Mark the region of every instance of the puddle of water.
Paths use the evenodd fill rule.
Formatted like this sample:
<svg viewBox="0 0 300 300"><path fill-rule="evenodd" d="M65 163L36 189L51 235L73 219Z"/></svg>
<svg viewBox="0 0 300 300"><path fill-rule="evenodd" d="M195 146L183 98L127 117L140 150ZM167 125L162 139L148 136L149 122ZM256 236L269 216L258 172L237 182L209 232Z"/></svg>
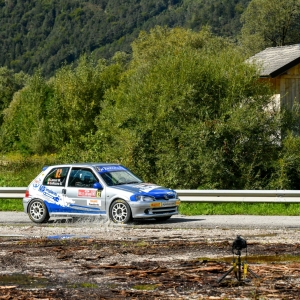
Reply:
<svg viewBox="0 0 300 300"><path fill-rule="evenodd" d="M47 236L47 239L69 239L74 238L87 239L91 237L87 236L83 236L69 235L64 234L62 235L57 235Z"/></svg>
<svg viewBox="0 0 300 300"><path fill-rule="evenodd" d="M20 236L21 238L25 237L25 235L13 234L0 234L0 238L15 237L19 238Z"/></svg>
<svg viewBox="0 0 300 300"><path fill-rule="evenodd" d="M48 282L47 278L39 277L35 277L23 274L12 274L8 275L0 275L0 284L3 285L15 285L24 287L37 288L44 288L47 286Z"/></svg>
<svg viewBox="0 0 300 300"><path fill-rule="evenodd" d="M12 286L26 288L46 288L53 287L53 283L49 282L47 278L43 277L35 277L23 274L17 273L14 274L0 275L0 285L5 286ZM64 285L68 288L96 288L99 286L97 285L92 283L82 282L83 283L67 284Z"/></svg>
<svg viewBox="0 0 300 300"><path fill-rule="evenodd" d="M286 255L269 255L271 256L265 255L260 255L262 256L256 255L258 256L250 256L244 257L246 256L241 256L241 260L242 262L246 260L249 263L266 263L285 262L300 262L300 256ZM225 257L217 258L216 260L224 261L228 263L231 263L233 259L234 258L231 256L229 257ZM237 256L233 257L237 260Z"/></svg>
<svg viewBox="0 0 300 300"><path fill-rule="evenodd" d="M268 233L264 234L258 234L250 235L248 236L253 238L254 237L275 237L279 234L275 233Z"/></svg>

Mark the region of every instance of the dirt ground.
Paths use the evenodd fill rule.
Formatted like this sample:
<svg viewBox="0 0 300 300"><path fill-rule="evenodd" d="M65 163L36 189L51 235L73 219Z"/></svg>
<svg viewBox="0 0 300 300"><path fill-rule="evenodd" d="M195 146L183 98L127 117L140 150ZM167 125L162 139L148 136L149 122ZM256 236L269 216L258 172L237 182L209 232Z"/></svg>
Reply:
<svg viewBox="0 0 300 300"><path fill-rule="evenodd" d="M172 228L160 229L156 227L122 226L97 226L93 224L81 224L55 224L24 226L0 226L0 299L88 299L261 299L299 299L300 291L300 256L299 231L292 230L242 229L242 230L210 228L189 229L185 228ZM232 247L237 235L241 235L247 243L247 248L242 248L239 256ZM239 275L239 269L230 271L233 259L237 260L241 259L241 271L243 276L243 263L248 262L248 271L244 277Z"/></svg>

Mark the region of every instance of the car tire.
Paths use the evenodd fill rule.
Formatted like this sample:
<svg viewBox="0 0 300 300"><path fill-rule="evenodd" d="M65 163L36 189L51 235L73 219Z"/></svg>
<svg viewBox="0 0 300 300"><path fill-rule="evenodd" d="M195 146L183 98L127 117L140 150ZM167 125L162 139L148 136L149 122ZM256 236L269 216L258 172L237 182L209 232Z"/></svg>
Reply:
<svg viewBox="0 0 300 300"><path fill-rule="evenodd" d="M109 216L111 220L115 223L122 224L127 223L132 220L132 215L130 207L126 201L121 199L117 199L119 200L115 200L111 205L109 211Z"/></svg>
<svg viewBox="0 0 300 300"><path fill-rule="evenodd" d="M28 207L28 213L29 217L33 222L38 223L46 223L49 219L50 217L47 208L45 204L42 200L38 199L35 199L31 201Z"/></svg>
<svg viewBox="0 0 300 300"><path fill-rule="evenodd" d="M156 217L155 219L158 221L166 221L170 219L172 217L170 216L167 216L163 217Z"/></svg>

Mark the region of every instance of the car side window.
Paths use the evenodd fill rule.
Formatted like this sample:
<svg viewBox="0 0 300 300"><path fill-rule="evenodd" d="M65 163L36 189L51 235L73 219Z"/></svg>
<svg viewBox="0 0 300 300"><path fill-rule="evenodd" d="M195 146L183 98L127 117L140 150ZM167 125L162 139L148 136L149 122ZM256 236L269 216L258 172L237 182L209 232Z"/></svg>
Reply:
<svg viewBox="0 0 300 300"><path fill-rule="evenodd" d="M94 183L99 182L91 170L83 168L72 168L69 179L68 183L68 187L85 187L92 188L94 184Z"/></svg>
<svg viewBox="0 0 300 300"><path fill-rule="evenodd" d="M66 181L66 179L69 169L68 167L57 167L59 168L54 168L54 169L50 171L50 173L44 178L43 185L50 186L64 186Z"/></svg>

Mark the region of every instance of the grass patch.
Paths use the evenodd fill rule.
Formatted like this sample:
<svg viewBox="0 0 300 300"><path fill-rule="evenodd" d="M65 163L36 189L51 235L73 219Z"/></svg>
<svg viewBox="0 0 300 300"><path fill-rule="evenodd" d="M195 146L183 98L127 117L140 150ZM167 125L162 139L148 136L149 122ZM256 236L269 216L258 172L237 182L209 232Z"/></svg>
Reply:
<svg viewBox="0 0 300 300"><path fill-rule="evenodd" d="M134 245L137 247L148 247L149 245L149 243L145 241L141 241L137 243Z"/></svg>
<svg viewBox="0 0 300 300"><path fill-rule="evenodd" d="M0 211L22 211L24 210L22 202L22 199L0 199Z"/></svg>
<svg viewBox="0 0 300 300"><path fill-rule="evenodd" d="M150 291L154 290L159 286L156 284L144 284L140 285L136 285L132 287L133 289L138 290L145 290Z"/></svg>
<svg viewBox="0 0 300 300"><path fill-rule="evenodd" d="M91 289L95 288L99 288L97 287L99 286L93 283L87 283L83 282L85 283L77 283L71 284L67 287L72 288L93 288Z"/></svg>
<svg viewBox="0 0 300 300"><path fill-rule="evenodd" d="M179 209L180 213L184 215L190 216L197 215L275 215L292 216L296 216L300 215L300 203L187 203L181 202Z"/></svg>

